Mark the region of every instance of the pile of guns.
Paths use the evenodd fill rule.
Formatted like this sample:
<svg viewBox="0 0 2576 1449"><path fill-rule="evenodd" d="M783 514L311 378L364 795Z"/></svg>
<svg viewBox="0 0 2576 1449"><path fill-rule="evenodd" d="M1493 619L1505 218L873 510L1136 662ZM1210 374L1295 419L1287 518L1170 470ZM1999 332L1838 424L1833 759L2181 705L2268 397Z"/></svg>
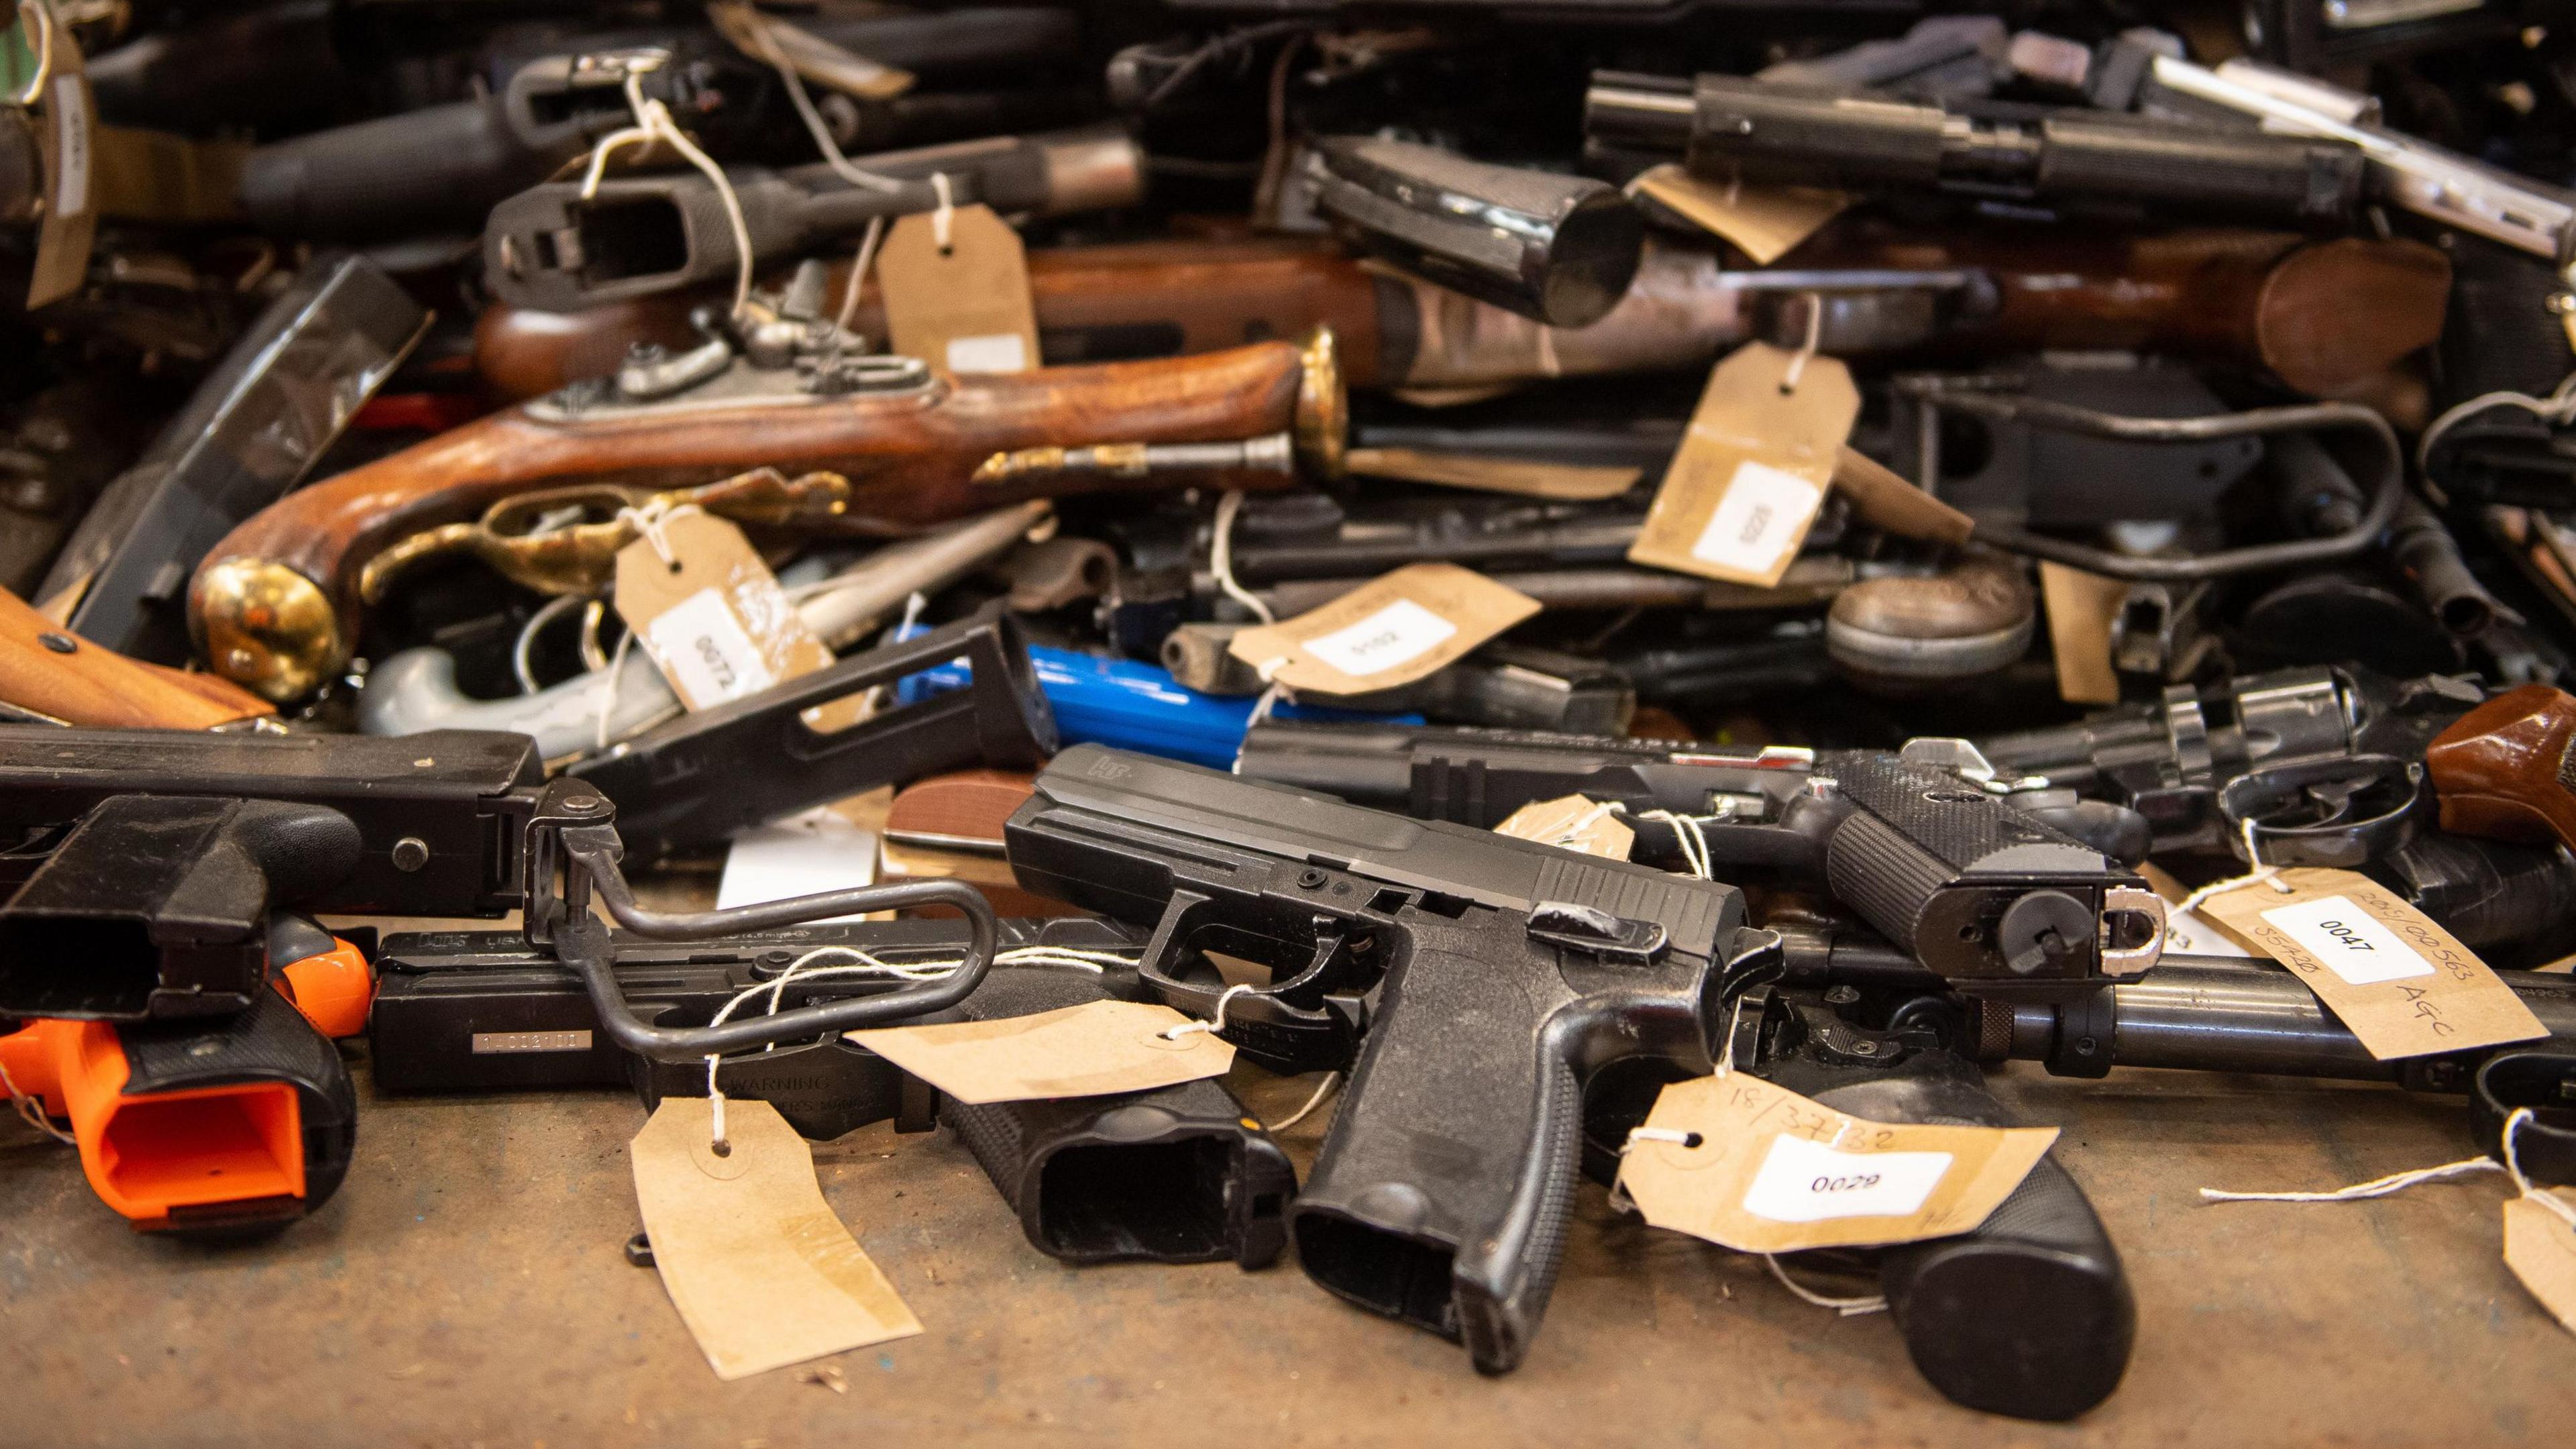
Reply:
<svg viewBox="0 0 2576 1449"><path fill-rule="evenodd" d="M959 1135L1048 1255L1299 1265L1340 1298L1457 1341L1491 1374L1531 1353L1582 1179L1606 1182L1664 1084L1740 1070L1874 1121L2007 1124L1982 1075L2003 1062L2336 1076L2466 1097L2474 1135L2541 1182L2576 1182L2576 988L2548 966L2576 950L2576 494L2576 39L2522 0L2250 0L2234 29L2152 3L1964 16L1834 1L1748 10L1716 0L1179 0L1016 7L385 0L0 0L0 712L0 1074L21 1117L76 1144L98 1196L145 1230L268 1232L323 1205L361 1148L346 1037L380 1093L591 1087L763 1099L818 1141L876 1122ZM2072 1418L2119 1384L2136 1316L2111 1238L2066 1170L2046 1160L1980 1228L1831 1261L1876 1277L1917 1364L1944 1395L1998 1414ZM2304 865L2359 872L2498 969L2546 1039L2382 1060L2290 972L2173 908L2192 885ZM1213 1022L1249 1064L1343 1082L1307 1171L1216 1081L1119 1096L965 1105L846 1038L854 1027L1008 1018L1095 1000L1152 1001ZM1710 367L1760 349L1853 378L1859 401L1791 554L1765 582L1639 560L1660 508L1718 434ZM1293 689L1242 643L1419 564L1469 569L1530 605L1506 631L1397 686ZM774 618L817 646L794 671L669 659L627 579L685 517L732 529ZM774 822L881 791L873 883L713 910L658 910L628 884ZM1609 856L1495 831L1518 811L1578 795L1632 832ZM386 933L347 922L515 915L517 930ZM884 973L802 973L822 947L863 950Z"/></svg>

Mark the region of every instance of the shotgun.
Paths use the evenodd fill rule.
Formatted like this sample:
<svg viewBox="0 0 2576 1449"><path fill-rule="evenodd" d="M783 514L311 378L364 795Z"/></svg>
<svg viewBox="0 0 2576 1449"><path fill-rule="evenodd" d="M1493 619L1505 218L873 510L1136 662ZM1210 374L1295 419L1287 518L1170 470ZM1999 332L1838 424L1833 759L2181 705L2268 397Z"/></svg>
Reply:
<svg viewBox="0 0 2576 1449"><path fill-rule="evenodd" d="M1922 352L1969 357L2029 349L2137 349L2268 370L2302 393L2339 397L2441 335L2452 269L2442 252L2414 241L2349 238L2315 242L2292 233L2218 228L2113 233L2096 228L1907 227L1859 216L1838 223L1764 272L1730 272L1716 253L1649 239L1634 281L1606 318L1580 329L1552 328L1453 291L1352 260L1323 241L1259 238L1032 249L1028 261L1042 356L1053 365L1188 354L1332 327L1353 388L1478 389L1550 377L1691 369L1755 334L1793 345L1804 335L1803 294L1827 298L1825 351L1860 357ZM632 345L692 346L691 313L715 294L692 292L633 298L567 315L497 304L484 312L476 332L476 363L488 385L515 401L615 371ZM863 336L884 336L881 296L871 285L852 324ZM835 267L827 294L838 296L847 270Z"/></svg>
<svg viewBox="0 0 2576 1449"><path fill-rule="evenodd" d="M846 510L829 521L838 534L891 537L1036 496L1189 484L1246 489L1285 486L1299 461L1328 474L1339 467L1343 401L1331 334L1320 330L1302 346L1273 341L1197 357L943 380L914 358L844 355L846 336L814 321L831 339L770 366L717 337L684 354L637 357L614 378L575 386L479 420L291 495L243 522L206 554L190 587L190 622L216 672L280 703L310 694L347 661L359 629L361 573L371 558L401 538L478 515L496 501L537 488L613 480L667 489L711 482L755 465L846 474L851 484Z"/></svg>

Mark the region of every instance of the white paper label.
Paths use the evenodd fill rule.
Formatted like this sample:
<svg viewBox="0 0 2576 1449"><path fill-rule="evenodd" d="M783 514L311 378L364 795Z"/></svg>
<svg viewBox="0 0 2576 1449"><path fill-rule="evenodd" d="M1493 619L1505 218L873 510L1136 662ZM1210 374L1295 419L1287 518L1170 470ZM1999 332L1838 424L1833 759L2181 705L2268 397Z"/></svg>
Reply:
<svg viewBox="0 0 2576 1449"><path fill-rule="evenodd" d="M1352 625L1304 642L1300 647L1311 656L1351 677L1362 678L1401 666L1440 645L1459 631L1455 624L1409 599L1399 599Z"/></svg>
<svg viewBox="0 0 2576 1449"><path fill-rule="evenodd" d="M860 828L827 807L746 829L733 837L719 881L716 908L721 910L874 883L878 858L876 834ZM863 914L828 918L841 921L865 919Z"/></svg>
<svg viewBox="0 0 2576 1449"><path fill-rule="evenodd" d="M54 80L52 106L57 122L59 172L55 205L57 215L68 218L86 212L91 169L83 81L79 75L65 75Z"/></svg>
<svg viewBox="0 0 2576 1449"><path fill-rule="evenodd" d="M1743 1200L1744 1210L1756 1216L1781 1222L1808 1222L1864 1216L1902 1216L1918 1212L1955 1160L1950 1152L1909 1151L1874 1153L1849 1153L1785 1133L1775 1138Z"/></svg>
<svg viewBox="0 0 2576 1449"><path fill-rule="evenodd" d="M2436 974L2435 968L2389 928L2346 898L2338 894L2263 911L2263 919L2288 935L2350 985L2365 985Z"/></svg>
<svg viewBox="0 0 2576 1449"><path fill-rule="evenodd" d="M1820 506L1824 490L1808 479L1750 460L1740 462L1709 522L1692 548L1693 556L1711 564L1755 574L1768 574L1798 538L1800 527Z"/></svg>
<svg viewBox="0 0 2576 1449"><path fill-rule="evenodd" d="M654 619L646 633L654 658L670 673L694 707L703 708L726 702L769 688L776 681L757 647L718 591L709 587L693 594Z"/></svg>
<svg viewBox="0 0 2576 1449"><path fill-rule="evenodd" d="M1029 364L1023 338L1016 334L989 334L949 339L946 348L947 370L952 373L1007 373L1028 370Z"/></svg>

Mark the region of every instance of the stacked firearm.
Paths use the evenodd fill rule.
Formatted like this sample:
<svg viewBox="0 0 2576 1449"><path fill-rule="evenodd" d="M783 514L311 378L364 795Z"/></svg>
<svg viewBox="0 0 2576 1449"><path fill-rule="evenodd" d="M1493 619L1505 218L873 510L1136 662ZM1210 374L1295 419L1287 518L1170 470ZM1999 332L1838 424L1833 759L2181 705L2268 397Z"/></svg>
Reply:
<svg viewBox="0 0 2576 1449"><path fill-rule="evenodd" d="M0 1L0 475L0 828L0 1076L24 1118L75 1143L99 1196L144 1229L241 1234L319 1208L355 1151L359 1093L330 1038L364 1035L377 1091L586 1086L764 1099L814 1139L882 1121L961 1136L1047 1254L1299 1264L1339 1297L1460 1342L1487 1373L1530 1353L1584 1176L1611 1183L1666 1085L1740 1070L1867 1122L2007 1127L1984 1068L2175 1068L2350 1077L2467 1097L2478 1142L2542 1183L2576 1181L2576 990L2538 967L2576 952L2576 491L2576 47L2514 2L2247 6L2243 34L2140 28L2161 6L2051 7L2046 23L1822 5L1214 0L992 8L838 4ZM2136 1316L2112 1241L2067 1170L2045 1158L1978 1224L1803 1265L1874 1276L1925 1377L1963 1404L2038 1419L2080 1415L2120 1382ZM1215 1081L1110 1096L962 1103L844 1036L856 1026L997 1020L1111 999L1204 1016L1251 1063L1343 1084L1307 1172ZM2381 1055L2301 980L2177 905L2192 886L2310 868L2369 882L2493 969L2540 1034L2471 1049ZM626 879L841 801L869 819L874 884L701 911L653 908ZM378 934L333 920L516 914L516 932ZM939 906L958 919L817 920ZM806 972L818 951L883 969Z"/></svg>

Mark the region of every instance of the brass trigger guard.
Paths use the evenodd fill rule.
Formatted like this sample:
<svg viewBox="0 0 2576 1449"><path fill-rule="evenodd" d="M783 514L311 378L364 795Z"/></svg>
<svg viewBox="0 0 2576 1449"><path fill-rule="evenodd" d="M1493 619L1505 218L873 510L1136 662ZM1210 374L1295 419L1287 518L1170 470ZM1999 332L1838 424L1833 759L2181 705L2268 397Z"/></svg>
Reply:
<svg viewBox="0 0 2576 1449"><path fill-rule="evenodd" d="M617 553L640 535L634 514L658 506L666 512L686 505L738 522L783 527L841 517L848 505L850 486L842 475L817 471L791 479L766 466L713 483L662 492L616 485L578 485L533 491L496 501L477 520L447 524L406 537L371 558L360 573L359 596L369 606L382 602L396 576L423 560L453 554L471 555L519 586L550 595L588 594L603 590L613 577ZM570 507L584 511L585 520L541 529L543 520Z"/></svg>

